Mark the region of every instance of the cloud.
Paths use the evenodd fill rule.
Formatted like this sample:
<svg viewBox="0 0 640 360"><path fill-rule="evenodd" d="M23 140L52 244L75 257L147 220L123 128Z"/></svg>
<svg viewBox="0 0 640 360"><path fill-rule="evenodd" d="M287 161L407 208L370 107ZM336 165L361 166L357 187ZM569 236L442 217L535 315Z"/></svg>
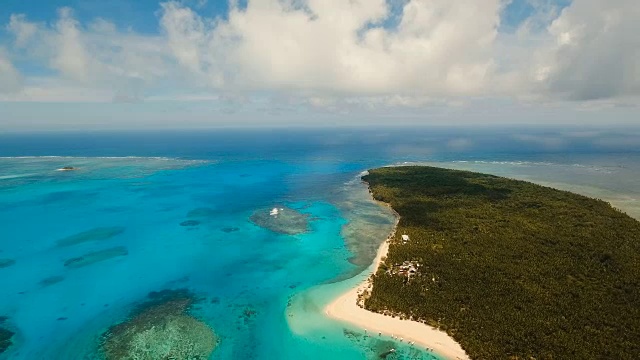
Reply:
<svg viewBox="0 0 640 360"><path fill-rule="evenodd" d="M0 48L0 94L5 93L13 93L18 91L22 86L22 78L20 74L6 55L4 49Z"/></svg>
<svg viewBox="0 0 640 360"><path fill-rule="evenodd" d="M212 85L257 90L311 91L317 93L342 93L364 95L414 94L443 96L476 93L483 87L492 67L491 48L499 18L500 0L488 0L480 4L474 0L451 1L410 1L403 7L401 20L396 28L388 29L380 24L391 16L390 9L384 0L356 0L347 2L336 0L309 0L300 5L300 1L253 0L244 8L232 7L227 20L215 21L201 17L193 11L176 2L164 3L161 24L174 54L182 66L194 73L204 75Z"/></svg>
<svg viewBox="0 0 640 360"><path fill-rule="evenodd" d="M481 98L506 98L533 101L592 101L637 104L640 90L640 41L638 37L640 12L635 0L577 0L562 9L549 0L529 0L535 11L514 33L499 33L500 24L507 0L410 0L394 2L383 0L250 0L241 6L238 1L230 1L228 13L223 16L207 17L199 13L204 1L169 1L161 4L157 13L159 34L140 34L119 28L107 19L100 18L80 22L69 7L60 9L56 19L49 23L30 22L26 15L13 14L5 28L14 36L11 45L0 59L0 70L4 80L16 92L15 77L15 68L7 58L19 58L46 68L53 73L47 78L26 75L25 88L11 99L31 99L39 93L44 99L61 97L45 93L63 88L73 101L78 93L88 93L105 101L139 101L147 97L181 99L195 94L204 99L220 99L225 95L276 99L280 107L283 97L291 98L288 102L325 110L342 112L401 107L419 109L434 105L454 105Z"/></svg>
<svg viewBox="0 0 640 360"><path fill-rule="evenodd" d="M545 45L535 51L534 56L537 60L534 66L536 75L534 80L540 92L549 96L558 96L572 100L585 100L608 99L620 97L640 95L640 39L637 35L640 31L640 7L636 0L583 0L575 1L560 14L547 28Z"/></svg>
<svg viewBox="0 0 640 360"><path fill-rule="evenodd" d="M171 70L178 70L173 64L172 56L166 47L164 39L159 36L137 34L129 32L119 32L113 24L103 19L98 19L85 26L75 19L72 10L68 8L59 9L57 20L50 24L30 22L25 15L13 15L6 29L14 36L14 52L31 63L37 64L53 72L49 77L29 77L23 95L12 97L17 101L38 101L34 94L42 95L42 101L62 100L58 94L48 94L61 88L68 89L62 93L72 96L67 101L80 101L97 94L102 94L101 101L110 101L115 97L135 98L163 81L180 81L181 74ZM93 95L75 98L75 94L87 92Z"/></svg>

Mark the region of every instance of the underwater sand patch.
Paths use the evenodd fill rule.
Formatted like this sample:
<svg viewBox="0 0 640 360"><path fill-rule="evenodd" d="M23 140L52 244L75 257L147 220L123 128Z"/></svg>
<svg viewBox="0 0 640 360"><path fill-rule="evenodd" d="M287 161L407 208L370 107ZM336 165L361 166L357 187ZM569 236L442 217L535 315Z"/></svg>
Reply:
<svg viewBox="0 0 640 360"><path fill-rule="evenodd" d="M212 208L202 207L203 208L198 208L190 210L187 214L188 219L189 218L208 218L218 216L219 212Z"/></svg>
<svg viewBox="0 0 640 360"><path fill-rule="evenodd" d="M278 215L272 215L270 213L271 209L259 209L250 216L250 220L256 225L281 234L294 235L309 232L309 215L302 213L290 208L278 208Z"/></svg>
<svg viewBox="0 0 640 360"><path fill-rule="evenodd" d="M212 329L207 325L189 314L189 310L195 301L193 295L185 289L180 290L168 290L150 293L147 301L135 308L126 321L111 327L103 334L100 349L106 360L129 360L183 359L204 360L209 358L217 344L217 339Z"/></svg>
<svg viewBox="0 0 640 360"><path fill-rule="evenodd" d="M122 246L118 246L113 248L92 252L85 254L79 257L71 258L65 261L64 264L65 267L78 268L86 266L113 258L128 255L128 251L126 247Z"/></svg>
<svg viewBox="0 0 640 360"><path fill-rule="evenodd" d="M66 247L92 241L100 241L109 239L118 235L125 231L125 227L98 227L86 231L75 234L57 241L57 247Z"/></svg>

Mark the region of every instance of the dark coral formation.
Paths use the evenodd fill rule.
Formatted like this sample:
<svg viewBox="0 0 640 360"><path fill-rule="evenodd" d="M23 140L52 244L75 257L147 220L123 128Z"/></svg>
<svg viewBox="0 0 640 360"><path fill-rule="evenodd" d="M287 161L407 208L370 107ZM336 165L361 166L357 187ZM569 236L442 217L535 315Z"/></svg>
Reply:
<svg viewBox="0 0 640 360"><path fill-rule="evenodd" d="M42 287L45 287L53 285L58 283L64 280L64 277L62 276L51 276L41 280L39 283Z"/></svg>
<svg viewBox="0 0 640 360"><path fill-rule="evenodd" d="M281 234L294 235L304 233L309 230L309 215L301 213L291 208L278 208L278 215L270 215L270 209L259 209L249 218L253 223L259 226Z"/></svg>
<svg viewBox="0 0 640 360"><path fill-rule="evenodd" d="M125 228L123 227L99 227L93 229L75 234L57 241L57 245L60 247L64 247L71 246L91 241L97 241L106 240L111 238L124 232Z"/></svg>
<svg viewBox="0 0 640 360"><path fill-rule="evenodd" d="M9 267L15 264L15 260L11 259L0 259L0 268L4 268Z"/></svg>
<svg viewBox="0 0 640 360"><path fill-rule="evenodd" d="M4 353L9 347L13 344L12 339L15 334L14 332L2 326L0 326L0 354ZM4 316L0 316L0 325L3 325L8 319L8 317Z"/></svg>
<svg viewBox="0 0 640 360"><path fill-rule="evenodd" d="M192 227L200 225L200 221L194 220L188 220L180 223L180 226L187 227Z"/></svg>
<svg viewBox="0 0 640 360"><path fill-rule="evenodd" d="M184 359L203 360L208 359L215 348L217 341L216 337L211 328L188 313L195 300L192 294L187 290L166 290L150 293L147 301L136 307L125 322L115 325L108 329L102 337L101 350L107 360L128 359L154 360L159 359Z"/></svg>
<svg viewBox="0 0 640 360"><path fill-rule="evenodd" d="M236 227L225 227L220 230L227 233L235 232L240 230L240 228Z"/></svg>
<svg viewBox="0 0 640 360"><path fill-rule="evenodd" d="M128 251L126 247L120 246L116 247L98 251L88 253L81 256L69 259L64 262L64 266L72 268L77 268L82 267L110 259L116 257L124 256L128 255Z"/></svg>

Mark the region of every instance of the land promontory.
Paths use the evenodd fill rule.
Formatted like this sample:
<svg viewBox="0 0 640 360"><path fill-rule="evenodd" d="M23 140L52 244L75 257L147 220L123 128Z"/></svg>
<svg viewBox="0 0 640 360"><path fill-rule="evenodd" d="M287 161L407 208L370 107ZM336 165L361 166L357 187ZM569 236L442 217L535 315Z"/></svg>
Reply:
<svg viewBox="0 0 640 360"><path fill-rule="evenodd" d="M369 310L423 322L446 332L458 342L472 359L634 359L640 352L640 223L604 201L525 182L483 174L430 167L407 166L375 169L364 176L375 199L389 204L401 217L386 258L372 279L373 287L363 304Z"/></svg>

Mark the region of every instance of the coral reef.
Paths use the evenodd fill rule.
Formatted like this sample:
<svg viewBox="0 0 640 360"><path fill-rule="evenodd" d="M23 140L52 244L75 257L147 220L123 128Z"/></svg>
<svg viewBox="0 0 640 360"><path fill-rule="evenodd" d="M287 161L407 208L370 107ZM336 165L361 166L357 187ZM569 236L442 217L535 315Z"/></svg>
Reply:
<svg viewBox="0 0 640 360"><path fill-rule="evenodd" d="M135 308L127 321L111 327L103 336L101 350L107 360L148 360L161 360L178 359L201 360L208 359L215 348L217 343L217 339L212 329L203 322L188 314L188 310L194 302L193 295L186 290L165 290L150 293L147 301Z"/></svg>
<svg viewBox="0 0 640 360"><path fill-rule="evenodd" d="M62 276L51 276L41 280L39 283L42 287L45 287L53 285L60 282L64 280L64 277Z"/></svg>
<svg viewBox="0 0 640 360"><path fill-rule="evenodd" d="M260 209L250 216L250 220L255 224L259 226L270 230L277 233L284 234L293 235L307 232L309 229L309 215L301 213L291 208L279 208L277 215L270 215L270 209Z"/></svg>
<svg viewBox="0 0 640 360"><path fill-rule="evenodd" d="M9 347L13 344L12 339L15 334L14 332L2 326L8 319L8 317L4 316L0 316L0 354L4 353Z"/></svg>
<svg viewBox="0 0 640 360"><path fill-rule="evenodd" d="M64 262L64 266L72 268L77 268L82 267L93 264L98 262L107 260L115 257L124 256L128 255L128 251L126 247L120 246L116 247L98 251L88 253L81 256L69 259Z"/></svg>
<svg viewBox="0 0 640 360"><path fill-rule="evenodd" d="M57 246L62 247L72 246L86 242L93 241L97 241L106 240L111 238L125 231L125 227L99 227L93 229L75 234L59 240L57 242Z"/></svg>
<svg viewBox="0 0 640 360"><path fill-rule="evenodd" d="M187 227L191 227L198 226L200 223L200 221L194 220L188 220L180 223L180 226Z"/></svg>
<svg viewBox="0 0 640 360"><path fill-rule="evenodd" d="M0 259L0 268L5 268L11 266L15 264L15 260L11 259Z"/></svg>

